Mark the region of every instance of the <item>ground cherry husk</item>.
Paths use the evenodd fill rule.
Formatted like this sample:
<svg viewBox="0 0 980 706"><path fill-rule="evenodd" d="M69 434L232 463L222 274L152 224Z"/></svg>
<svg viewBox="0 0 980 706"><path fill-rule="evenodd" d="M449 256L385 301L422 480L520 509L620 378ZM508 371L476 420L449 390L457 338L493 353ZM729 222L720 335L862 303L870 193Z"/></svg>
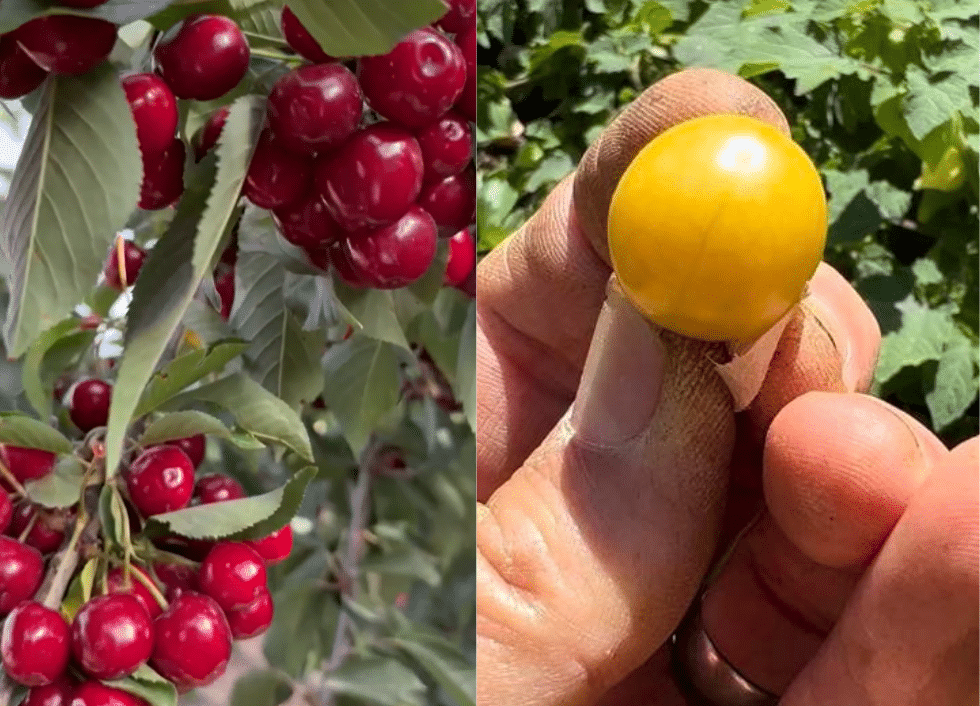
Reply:
<svg viewBox="0 0 980 706"><path fill-rule="evenodd" d="M608 224L608 240L612 263L623 290L635 306L655 324L685 336L708 341L750 342L765 332L799 302L823 255L827 226L827 205L819 172L802 148L777 129L752 117L738 115L712 115L684 121L659 135L639 152L620 179L611 202Z"/></svg>

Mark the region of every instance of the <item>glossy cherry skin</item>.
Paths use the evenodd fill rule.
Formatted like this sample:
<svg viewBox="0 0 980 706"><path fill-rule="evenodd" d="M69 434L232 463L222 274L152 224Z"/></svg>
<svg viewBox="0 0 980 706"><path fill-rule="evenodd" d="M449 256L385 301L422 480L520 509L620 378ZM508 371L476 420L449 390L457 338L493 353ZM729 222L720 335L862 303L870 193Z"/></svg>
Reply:
<svg viewBox="0 0 980 706"><path fill-rule="evenodd" d="M97 427L105 426L107 422L112 392L112 386L104 381L96 379L85 379L75 384L68 393L68 403L69 415L73 423L83 432L87 432Z"/></svg>
<svg viewBox="0 0 980 706"><path fill-rule="evenodd" d="M137 136L140 148L144 158L160 156L172 143L179 119L176 99L169 87L159 76L149 73L139 73L126 76L121 81L137 127Z"/></svg>
<svg viewBox="0 0 980 706"><path fill-rule="evenodd" d="M20 706L70 706L77 686L76 682L66 671L49 684L32 688Z"/></svg>
<svg viewBox="0 0 980 706"><path fill-rule="evenodd" d="M461 286L476 266L476 244L469 228L461 230L448 240L449 252L444 280L445 284L456 287Z"/></svg>
<svg viewBox="0 0 980 706"><path fill-rule="evenodd" d="M420 278L432 263L437 249L437 229L432 217L422 209L413 205L397 223L374 230L352 234L346 240L343 248L345 255L353 265L361 280L373 288L390 289L404 287Z"/></svg>
<svg viewBox="0 0 980 706"><path fill-rule="evenodd" d="M210 116L206 123L202 127L195 135L192 141L196 162L200 162L209 151L214 148L220 136L228 116L230 108L226 107L222 107Z"/></svg>
<svg viewBox="0 0 980 706"><path fill-rule="evenodd" d="M74 697L69 706L149 706L147 701L128 692L105 685L97 681L89 681L81 684L75 691Z"/></svg>
<svg viewBox="0 0 980 706"><path fill-rule="evenodd" d="M450 8L445 15L436 22L436 25L447 32L454 33L459 33L471 27L475 27L476 9L476 0L449 0Z"/></svg>
<svg viewBox="0 0 980 706"><path fill-rule="evenodd" d="M261 135L250 163L242 191L243 195L257 206L267 209L274 209L288 206L304 199L311 188L313 163L311 159L285 149L269 130L265 130Z"/></svg>
<svg viewBox="0 0 980 706"><path fill-rule="evenodd" d="M338 62L299 67L278 79L270 92L267 105L267 118L271 130L286 148L303 156L333 148L341 144L355 131L362 115L362 94L356 78L352 72Z"/></svg>
<svg viewBox="0 0 980 706"><path fill-rule="evenodd" d="M62 75L77 75L85 73L104 61L111 52L116 40L116 25L101 19L66 15L50 15L37 18L26 23L15 31L16 38L21 47L34 63L46 71Z"/></svg>
<svg viewBox="0 0 980 706"><path fill-rule="evenodd" d="M217 99L237 86L247 72L250 58L250 49L246 38L236 23L229 18L217 15L195 15L186 18L172 34L168 33L153 51L158 71L177 97L205 101Z"/></svg>
<svg viewBox="0 0 980 706"><path fill-rule="evenodd" d="M466 67L463 54L459 47L437 31L430 28L423 28L411 32L386 55L360 58L358 69L358 77L366 99L373 109L387 119L411 128L420 128L436 120L450 109L463 90L466 79Z"/></svg>
<svg viewBox="0 0 980 706"><path fill-rule="evenodd" d="M157 577L164 585L164 593L167 600L172 600L177 595L184 592L197 590L197 572L193 567L181 564L167 564L157 563L153 567Z"/></svg>
<svg viewBox="0 0 980 706"><path fill-rule="evenodd" d="M144 250L133 242L126 240L122 244L125 276L125 287L120 273L118 253L116 246L111 249L106 261L103 272L107 286L120 291L134 283L142 267L146 254Z"/></svg>
<svg viewBox="0 0 980 706"><path fill-rule="evenodd" d="M11 523L7 533L14 537L19 537L31 526L23 542L36 549L43 554L48 554L58 550L61 546L65 537L64 524L72 513L65 511L48 510L30 502L23 502L15 506Z"/></svg>
<svg viewBox="0 0 980 706"><path fill-rule="evenodd" d="M475 177L470 170L447 178L423 188L417 203L432 216L439 228L439 236L448 238L470 224L475 217L476 197Z"/></svg>
<svg viewBox="0 0 980 706"><path fill-rule="evenodd" d="M294 245L304 249L314 250L327 246L343 237L343 233L328 211L325 203L317 193L312 193L298 203L273 211L273 219L284 239Z"/></svg>
<svg viewBox="0 0 980 706"><path fill-rule="evenodd" d="M51 683L66 670L69 657L69 626L61 614L33 600L19 605L11 611L4 623L0 645L4 670L10 678L26 686L33 687Z"/></svg>
<svg viewBox="0 0 980 706"><path fill-rule="evenodd" d="M151 665L158 673L175 684L178 690L183 693L193 688L210 684L220 677L224 672L231 654L232 636L226 617L219 605L208 596L193 592L184 592L172 598L169 609L155 620L156 638Z"/></svg>
<svg viewBox="0 0 980 706"><path fill-rule="evenodd" d="M31 598L37 590L42 580L44 561L39 551L8 537L0 536L0 616L7 614L20 603Z"/></svg>
<svg viewBox="0 0 980 706"><path fill-rule="evenodd" d="M425 165L424 182L430 183L461 172L469 163L472 157L472 133L468 122L454 111L450 111L438 120L417 132L415 136L421 148Z"/></svg>
<svg viewBox="0 0 980 706"><path fill-rule="evenodd" d="M47 76L47 72L36 64L23 50L19 45L14 33L0 35L0 99L15 99L26 95L37 89Z"/></svg>
<svg viewBox="0 0 980 706"><path fill-rule="evenodd" d="M421 149L414 137L404 129L389 123L377 123L358 131L336 154L321 159L317 166L315 187L322 197L331 215L341 228L349 232L382 227L398 221L421 192L424 163Z"/></svg>
<svg viewBox="0 0 980 706"><path fill-rule="evenodd" d="M226 614L232 634L235 639L247 639L264 633L272 623L274 615L274 606L271 595L268 590L263 590L252 602L243 607L227 611Z"/></svg>
<svg viewBox="0 0 980 706"><path fill-rule="evenodd" d="M197 481L194 494L200 504L208 504L246 498L245 490L238 481L228 475L216 473L203 476Z"/></svg>
<svg viewBox="0 0 980 706"><path fill-rule="evenodd" d="M291 554L293 543L293 535L291 526L287 524L282 528L263 538L256 540L250 540L246 541L262 558L268 565L273 565L286 559Z"/></svg>
<svg viewBox="0 0 980 706"><path fill-rule="evenodd" d="M216 543L200 566L198 580L201 591L210 596L226 611L242 607L253 601L263 589L267 589L267 577L265 565L261 557L254 549L243 543L225 541Z"/></svg>
<svg viewBox="0 0 980 706"><path fill-rule="evenodd" d="M180 138L175 138L161 156L144 161L144 177L141 187L139 207L145 210L159 210L172 205L180 198L184 190L183 174L186 155L186 146Z"/></svg>
<svg viewBox="0 0 980 706"><path fill-rule="evenodd" d="M286 41L296 53L315 64L322 64L331 62L335 59L324 52L319 44L302 24L289 7L284 6L281 17L281 30Z"/></svg>
<svg viewBox="0 0 980 706"><path fill-rule="evenodd" d="M455 105L456 110L470 121L476 121L477 87L477 67L476 60L477 48L476 27L474 25L455 36L455 42L460 48L465 59L466 73L466 79L463 90L459 96Z"/></svg>
<svg viewBox="0 0 980 706"><path fill-rule="evenodd" d="M194 484L194 465L185 453L177 446L164 445L148 448L131 464L125 479L130 498L143 518L180 509L188 505L193 494Z"/></svg>
<svg viewBox="0 0 980 706"><path fill-rule="evenodd" d="M107 585L109 594L129 594L135 597L151 619L162 613L163 609L143 582L135 575L139 573L148 583L153 581L142 569L131 565L128 585L123 567L114 567L107 572Z"/></svg>
<svg viewBox="0 0 980 706"><path fill-rule="evenodd" d="M117 679L129 675L149 659L152 652L154 639L153 622L139 600L131 594L118 593L94 597L84 604L76 615L72 625L72 650L75 661L92 677L100 680Z"/></svg>
<svg viewBox="0 0 980 706"><path fill-rule="evenodd" d="M0 533L6 532L10 525L13 515L14 510L12 501L6 492L0 492Z"/></svg>
<svg viewBox="0 0 980 706"><path fill-rule="evenodd" d="M53 471L56 459L56 454L38 449L4 445L0 449L0 459L17 480L23 483L31 480L43 478Z"/></svg>
<svg viewBox="0 0 980 706"><path fill-rule="evenodd" d="M206 438L204 434L198 434L191 436L167 441L165 445L169 445L178 447L188 456L195 469L199 467L205 457L206 447Z"/></svg>
<svg viewBox="0 0 980 706"><path fill-rule="evenodd" d="M221 308L220 313L223 319L227 320L230 316L233 307L235 287L235 276L234 269L230 269L215 278L215 287L219 296Z"/></svg>

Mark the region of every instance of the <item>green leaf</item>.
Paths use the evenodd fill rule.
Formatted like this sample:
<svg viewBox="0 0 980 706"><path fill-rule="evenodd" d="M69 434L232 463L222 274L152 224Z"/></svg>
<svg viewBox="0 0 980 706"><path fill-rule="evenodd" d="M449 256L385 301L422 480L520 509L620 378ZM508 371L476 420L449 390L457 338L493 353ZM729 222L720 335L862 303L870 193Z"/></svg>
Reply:
<svg viewBox="0 0 980 706"><path fill-rule="evenodd" d="M965 115L977 114L970 95L968 77L957 73L947 73L937 76L928 74L917 67L911 65L907 73L909 90L903 102L903 112L910 130L917 139L921 140L934 129L945 123L956 114L961 113Z"/></svg>
<svg viewBox="0 0 980 706"><path fill-rule="evenodd" d="M142 168L131 111L115 70L106 65L78 77L50 77L43 87L40 102L18 163L0 225L0 249L13 267L9 281L11 304L3 332L9 355L20 357L40 334L56 325L94 286L116 232L123 227L137 203Z"/></svg>
<svg viewBox="0 0 980 706"><path fill-rule="evenodd" d="M59 431L44 423L20 413L8 412L0 414L0 442L17 446L39 449L59 454L67 454L72 453L73 449L71 442Z"/></svg>
<svg viewBox="0 0 980 706"><path fill-rule="evenodd" d="M257 438L285 445L307 461L313 462L312 450L305 426L296 411L287 405L283 401L243 374L235 374L212 383L188 391L172 399L168 406L179 408L193 401L202 401L214 404L228 411L233 416L240 427Z"/></svg>
<svg viewBox="0 0 980 706"><path fill-rule="evenodd" d="M462 405L471 429L476 430L476 306L474 301L470 306L466 320L460 333L459 353L457 358L456 377L456 391L457 397Z"/></svg>
<svg viewBox="0 0 980 706"><path fill-rule="evenodd" d="M99 499L99 516L102 528L102 535L108 542L119 546L123 546L123 523L129 521L123 516L124 510L124 504L117 488L109 483L102 486Z"/></svg>
<svg viewBox="0 0 980 706"><path fill-rule="evenodd" d="M441 580L436 558L408 541L395 544L389 543L382 552L364 558L360 566L361 572L376 573L387 576L395 576L406 577L420 580L433 587L438 586Z"/></svg>
<svg viewBox="0 0 980 706"><path fill-rule="evenodd" d="M22 382L26 397L41 418L47 418L51 416L53 391L57 377L66 370L74 368L84 354L93 344L96 334L94 330L83 331L78 328L79 319L73 317L63 321L41 334L30 347L25 356L22 371Z"/></svg>
<svg viewBox="0 0 980 706"><path fill-rule="evenodd" d="M152 706L177 706L177 690L173 683L165 679L144 663L134 673L124 679L107 681L106 684L135 695L145 700Z"/></svg>
<svg viewBox="0 0 980 706"><path fill-rule="evenodd" d="M408 350L409 346L397 314L392 291L371 289L358 289L350 287L341 281L339 277L334 277L333 282L337 300L347 321L363 335L380 341L384 341Z"/></svg>
<svg viewBox="0 0 980 706"><path fill-rule="evenodd" d="M432 646L406 639L395 639L394 645L417 660L454 702L458 706L475 706L476 672L474 667L470 664L448 644L439 644Z"/></svg>
<svg viewBox="0 0 980 706"><path fill-rule="evenodd" d="M405 703L418 703L424 693L424 684L414 672L399 662L388 657L351 654L341 666L327 675L324 685L335 692L381 706Z"/></svg>
<svg viewBox="0 0 980 706"><path fill-rule="evenodd" d="M34 502L48 508L62 508L71 506L77 503L81 496L81 489L85 468L79 459L73 455L63 455L59 459L54 468L53 472L41 479L25 483L25 489L29 498Z"/></svg>
<svg viewBox="0 0 980 706"><path fill-rule="evenodd" d="M297 473L284 485L277 489L264 494L241 499L192 507L151 517L147 521L147 530L156 533L171 533L193 539L258 539L266 536L288 524L299 508L308 484L316 476L316 468L309 467Z"/></svg>
<svg viewBox="0 0 980 706"><path fill-rule="evenodd" d="M410 31L432 23L446 13L446 6L438 0L418 0L408 3L385 0L290 0L289 5L298 18L327 54L340 57L379 54L385 54Z"/></svg>
<svg viewBox="0 0 980 706"><path fill-rule="evenodd" d="M188 353L176 358L152 376L146 387L133 416L140 417L158 408L190 385L213 373L220 372L231 361L242 353L247 347L248 343L236 339L223 341L214 344L207 349Z"/></svg>
<svg viewBox="0 0 980 706"><path fill-rule="evenodd" d="M941 430L961 418L965 411L976 401L978 392L978 380L973 360L974 346L970 340L960 333L940 355L933 389L925 394L925 399L935 429Z"/></svg>
<svg viewBox="0 0 980 706"><path fill-rule="evenodd" d="M138 443L143 446L158 444L171 440L184 438L198 434L203 434L217 436L221 438L230 438L231 434L223 423L218 419L208 414L194 410L184 410L161 415L150 423L140 438Z"/></svg>
<svg viewBox="0 0 980 706"><path fill-rule="evenodd" d="M332 631L339 614L339 607L334 594L312 580L293 582L275 593L274 600L276 614L275 619L264 641L264 652L269 663L294 677L300 677L307 664L319 662L324 652L330 648L330 644L323 637L326 631ZM322 551L314 561L318 566L317 576L327 569ZM312 625L320 628L311 630ZM296 639L301 634L304 639Z"/></svg>
<svg viewBox="0 0 980 706"><path fill-rule="evenodd" d="M239 706L277 706L288 700L293 693L290 680L280 673L270 670L249 673L237 680L233 689L229 703Z"/></svg>
<svg viewBox="0 0 980 706"><path fill-rule="evenodd" d="M399 359L391 344L359 336L355 336L342 343L333 346L325 357L324 366L326 382L322 393L327 407L331 410L343 429L344 435L355 455L359 455L379 421L395 407L400 397Z"/></svg>
<svg viewBox="0 0 980 706"><path fill-rule="evenodd" d="M124 352L113 394L106 440L106 469L110 476L116 472L126 431L145 387L184 315L203 277L208 274L216 253L238 210L239 196L264 117L264 102L255 95L238 100L233 104L218 143L216 154L204 159L191 173L190 181L169 230L149 253L134 287L132 303L130 307Z"/></svg>
<svg viewBox="0 0 980 706"><path fill-rule="evenodd" d="M914 367L928 361L937 361L942 358L946 344L955 334L955 324L949 312L925 307L910 297L894 306L901 314L901 328L883 337L875 379L885 383L905 366Z"/></svg>

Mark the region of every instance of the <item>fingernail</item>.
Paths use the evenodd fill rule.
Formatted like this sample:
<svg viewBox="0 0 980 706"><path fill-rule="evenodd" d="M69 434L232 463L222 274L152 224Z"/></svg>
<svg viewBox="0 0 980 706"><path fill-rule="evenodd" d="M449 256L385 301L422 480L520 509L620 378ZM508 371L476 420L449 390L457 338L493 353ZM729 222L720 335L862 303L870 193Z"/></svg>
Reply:
<svg viewBox="0 0 980 706"><path fill-rule="evenodd" d="M841 379L847 391L855 391L858 387L860 380L861 372L852 352L851 337L850 333L830 306L827 305L816 296L810 296L808 304L813 316L831 338L840 354L842 363Z"/></svg>
<svg viewBox="0 0 980 706"><path fill-rule="evenodd" d="M571 426L577 441L596 447L620 447L636 437L647 428L657 408L663 381L664 363L664 348L659 337L649 323L635 310L618 290L611 288L600 313L571 414Z"/></svg>

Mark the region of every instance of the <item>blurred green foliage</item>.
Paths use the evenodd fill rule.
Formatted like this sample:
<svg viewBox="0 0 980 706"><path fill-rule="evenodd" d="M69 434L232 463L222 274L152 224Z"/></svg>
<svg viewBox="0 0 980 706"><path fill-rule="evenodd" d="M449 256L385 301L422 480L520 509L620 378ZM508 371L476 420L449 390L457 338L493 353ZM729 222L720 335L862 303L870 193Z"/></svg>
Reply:
<svg viewBox="0 0 980 706"><path fill-rule="evenodd" d="M884 337L873 392L915 415L951 444L978 433L978 84L978 4L953 0L759 0L702 2L629 0L481 0L479 4L479 225L481 253L489 250L524 222L615 114L655 80L687 66L708 66L739 74L759 86L777 101L789 119L793 135L819 166L828 192L831 221L825 259L850 280L876 313Z"/></svg>

